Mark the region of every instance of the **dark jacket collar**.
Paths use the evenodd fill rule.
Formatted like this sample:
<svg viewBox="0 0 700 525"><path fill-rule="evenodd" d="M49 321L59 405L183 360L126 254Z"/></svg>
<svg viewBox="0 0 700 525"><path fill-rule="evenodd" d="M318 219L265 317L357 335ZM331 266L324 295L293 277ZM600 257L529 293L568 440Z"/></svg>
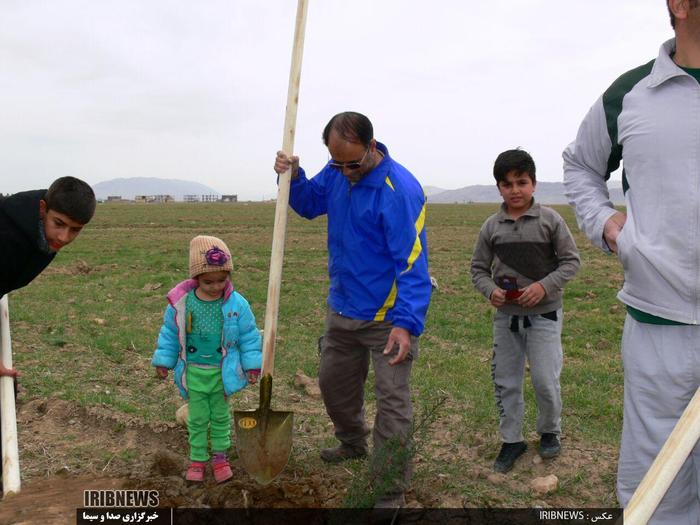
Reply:
<svg viewBox="0 0 700 525"><path fill-rule="evenodd" d="M39 206L40 200L44 198L47 190L31 190L17 193L5 198L0 201L0 209L24 236L40 245L40 228L41 222Z"/></svg>

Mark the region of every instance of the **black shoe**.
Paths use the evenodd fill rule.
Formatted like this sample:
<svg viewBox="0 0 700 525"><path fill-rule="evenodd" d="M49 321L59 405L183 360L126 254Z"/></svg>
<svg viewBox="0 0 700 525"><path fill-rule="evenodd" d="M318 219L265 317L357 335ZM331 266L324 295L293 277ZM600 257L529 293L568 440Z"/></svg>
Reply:
<svg viewBox="0 0 700 525"><path fill-rule="evenodd" d="M514 443L503 443L498 456L496 459L493 467L496 472L505 473L512 469L516 460L526 451L527 447L526 442L518 442Z"/></svg>
<svg viewBox="0 0 700 525"><path fill-rule="evenodd" d="M354 447L344 444L337 446L338 447L322 449L320 453L320 456L322 460L328 463L339 463L346 460L366 457L368 452L365 447Z"/></svg>
<svg viewBox="0 0 700 525"><path fill-rule="evenodd" d="M539 454L542 458L546 459L553 458L559 455L561 450L561 445L557 434L551 433L542 433L539 448Z"/></svg>

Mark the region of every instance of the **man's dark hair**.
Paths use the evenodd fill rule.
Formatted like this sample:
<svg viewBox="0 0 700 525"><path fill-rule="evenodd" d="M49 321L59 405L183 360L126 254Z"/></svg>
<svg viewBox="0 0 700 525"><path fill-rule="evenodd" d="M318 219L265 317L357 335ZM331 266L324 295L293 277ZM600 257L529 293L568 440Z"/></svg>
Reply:
<svg viewBox="0 0 700 525"><path fill-rule="evenodd" d="M322 134L323 143L328 147L329 138L331 131L334 130L344 139L348 141L361 143L364 147L369 147L370 143L373 138L373 126L369 119L365 116L356 112L344 112L333 116L325 127Z"/></svg>
<svg viewBox="0 0 700 525"><path fill-rule="evenodd" d="M84 225L90 221L94 214L96 206L96 201L94 193L91 187L83 181L74 177L66 176L58 179L53 182L47 191L44 200L46 203L47 210L52 210L65 215L77 222Z"/></svg>
<svg viewBox="0 0 700 525"><path fill-rule="evenodd" d="M514 170L518 175L525 174L529 176L534 184L536 181L536 167L533 159L526 151L519 149L511 149L503 152L499 154L494 164L493 174L497 184L506 180L506 175Z"/></svg>
<svg viewBox="0 0 700 525"><path fill-rule="evenodd" d="M666 0L667 7L670 19L670 22L673 29L675 30L675 17L673 13L668 5L668 1Z"/></svg>

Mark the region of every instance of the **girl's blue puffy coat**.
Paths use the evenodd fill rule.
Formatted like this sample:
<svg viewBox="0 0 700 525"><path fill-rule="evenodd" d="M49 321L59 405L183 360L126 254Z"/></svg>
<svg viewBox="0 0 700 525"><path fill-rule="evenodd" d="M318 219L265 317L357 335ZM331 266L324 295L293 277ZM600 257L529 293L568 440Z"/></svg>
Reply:
<svg viewBox="0 0 700 525"><path fill-rule="evenodd" d="M260 369L262 360L260 333L256 327L255 318L249 305L245 298L233 290L233 286L228 282L224 291L224 301L222 305L222 311L224 319L222 337L222 356L221 367L224 389L227 396L232 394L246 386L248 382L246 372L255 369ZM186 380L186 334L185 330L186 310L185 306L187 293L198 286L197 280L189 279L179 284L168 293L168 304L164 316L164 322L159 334L151 365L174 369L174 380L183 398L188 399Z"/></svg>

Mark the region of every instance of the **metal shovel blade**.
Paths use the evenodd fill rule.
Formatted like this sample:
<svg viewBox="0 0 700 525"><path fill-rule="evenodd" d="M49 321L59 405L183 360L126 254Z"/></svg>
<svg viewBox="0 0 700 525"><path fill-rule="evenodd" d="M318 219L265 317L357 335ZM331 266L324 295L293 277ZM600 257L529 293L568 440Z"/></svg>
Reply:
<svg viewBox="0 0 700 525"><path fill-rule="evenodd" d="M285 411L274 411L270 409L270 403L272 388L272 375L266 375L261 379L260 388L260 403L258 409L250 411L234 411L234 419L238 454L246 471L260 484L267 485L279 475L286 465L290 455L292 444L293 420L293 412Z"/></svg>

